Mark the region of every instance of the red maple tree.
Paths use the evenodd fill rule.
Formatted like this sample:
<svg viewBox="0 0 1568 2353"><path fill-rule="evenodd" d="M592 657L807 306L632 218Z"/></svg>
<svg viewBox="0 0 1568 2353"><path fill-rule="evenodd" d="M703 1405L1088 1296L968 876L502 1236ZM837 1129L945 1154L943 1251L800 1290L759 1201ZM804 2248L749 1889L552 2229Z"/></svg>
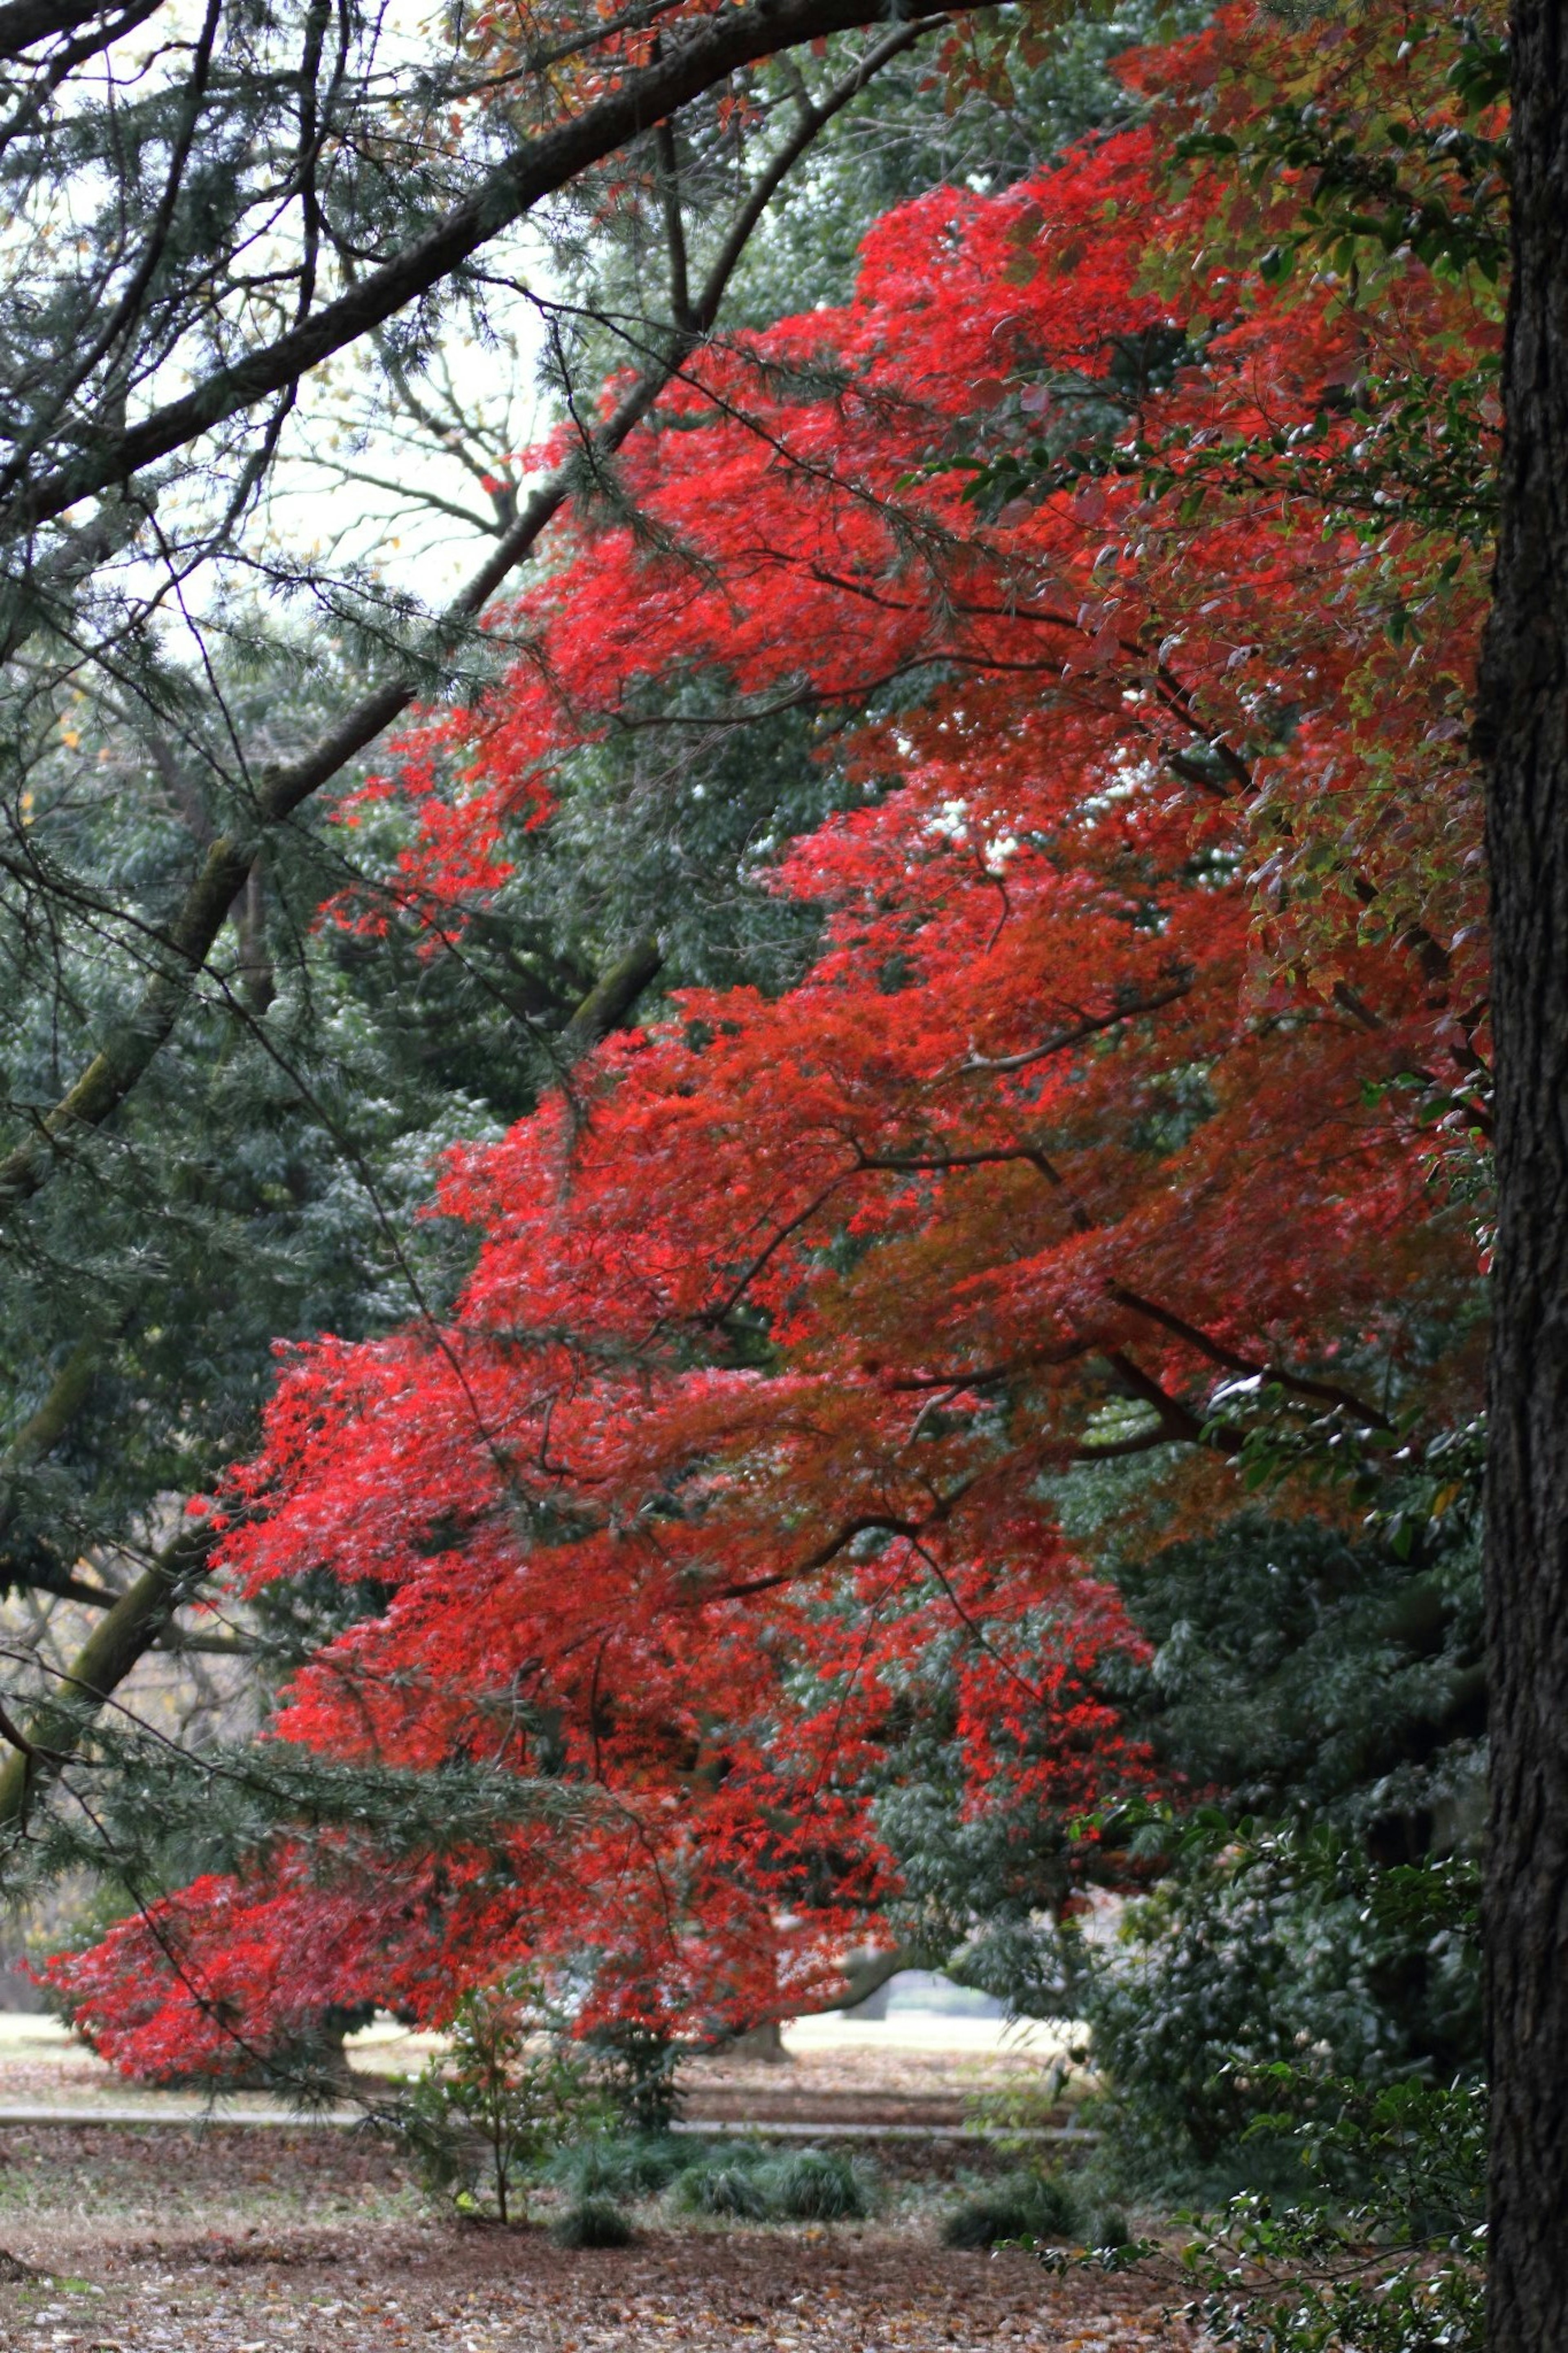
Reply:
<svg viewBox="0 0 1568 2353"><path fill-rule="evenodd" d="M1484 114L1462 76L1464 26L1373 11L1323 47L1226 15L1196 39L1126 62L1152 112L998 197L942 189L878 224L853 301L703 353L624 468L643 528L574 527L553 577L507 617L529 649L484 708L427 722L368 798L408 813L386 890L336 919L452 930L549 821L552 771L693 670L726 680L736 718L801 703L865 801L787 849L769 881L826 910L824 952L786 995L688 991L658 1026L614 1039L500 1143L454 1155L437 1197L482 1242L451 1320L287 1356L260 1453L223 1497L227 1571L241 1592L319 1569L390 1593L296 1678L274 1732L327 1757L424 1769L462 1762L516 1778L518 1827L469 1849L387 1856L371 1833L283 1841L241 1880L201 1880L55 1972L100 2047L132 2072L227 2063L236 2038L274 2042L331 2002L375 2000L439 2019L466 1985L525 1955L572 1978L584 2020L716 2031L825 2000L900 1894L874 1794L897 1769L899 1715L935 1657L948 1676L969 1807L1020 1824L1020 1872L1037 1867L1037 1824L1061 1826L1058 1904L1108 1861L1067 1825L1155 1775L1100 1689L1107 1656L1139 1649L1115 1595L1061 1538L1050 1485L1073 1461L1163 1451L1192 1514L1225 1509L1255 1433L1309 1451L1417 1440L1472 1394L1473 1345L1434 1345L1474 1289L1472 1211L1447 1181L1451 1146L1484 1122L1485 995L1475 796L1461 750L1485 559L1458 491L1457 439L1484 456L1498 308L1485 247ZM1384 235L1358 178L1384 171L1393 122L1409 233Z"/></svg>

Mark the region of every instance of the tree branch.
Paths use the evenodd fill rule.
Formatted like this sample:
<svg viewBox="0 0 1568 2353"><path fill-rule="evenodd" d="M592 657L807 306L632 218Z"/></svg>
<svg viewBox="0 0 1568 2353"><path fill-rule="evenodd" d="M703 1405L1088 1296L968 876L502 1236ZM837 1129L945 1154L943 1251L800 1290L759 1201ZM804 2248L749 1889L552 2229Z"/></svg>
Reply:
<svg viewBox="0 0 1568 2353"><path fill-rule="evenodd" d="M366 695L300 756L262 773L256 794L252 827L215 839L164 938L163 960L128 1018L53 1108L37 1115L34 1132L0 1161L0 1221L39 1189L75 1133L101 1126L131 1094L174 1029L235 901L244 888L266 831L282 823L397 720L415 699L418 685L411 665ZM588 442L589 455L613 455L647 413L711 325L747 239L786 174L826 124L886 62L944 20L928 16L885 37L793 134L753 189L705 282L692 326L678 332ZM421 658L442 661L567 501L578 478L582 454L574 452L533 493L480 566L427 634ZM853 0L785 0L767 12L779 45L814 36L790 27L805 22L812 10L840 11L854 24Z"/></svg>
<svg viewBox="0 0 1568 2353"><path fill-rule="evenodd" d="M1373 1427L1388 1430L1394 1426L1388 1417L1344 1387L1295 1372L1288 1367L1245 1356L1170 1310L1113 1281L1107 1285L1112 1298L1134 1313L1155 1323L1222 1367L1250 1378L1255 1377L1343 1408Z"/></svg>
<svg viewBox="0 0 1568 2353"><path fill-rule="evenodd" d="M597 980L578 1006L561 1034L560 1046L566 1060L575 1061L623 1025L636 1000L662 968L663 954L655 939L640 940Z"/></svg>
<svg viewBox="0 0 1568 2353"><path fill-rule="evenodd" d="M18 1469L23 1463L50 1451L79 1410L89 1388L98 1351L98 1342L86 1336L79 1341L56 1376L43 1401L14 1434L0 1455L0 1474ZM0 1503L0 1531L4 1528L7 1514Z"/></svg>
<svg viewBox="0 0 1568 2353"><path fill-rule="evenodd" d="M10 4L0 8L0 57L14 58L40 42L110 16L113 8L103 0L10 0ZM141 14L153 13L150 8Z"/></svg>
<svg viewBox="0 0 1568 2353"><path fill-rule="evenodd" d="M734 71L782 50L873 22L880 12L872 0L757 0L709 20L647 66L626 72L612 91L528 142L433 229L271 343L210 375L186 394L17 491L0 509L0 535L16 537L116 485L268 397L296 385L304 375L426 295L540 202ZM968 8L972 0L956 0L954 14Z"/></svg>
<svg viewBox="0 0 1568 2353"><path fill-rule="evenodd" d="M205 1573L213 1541L212 1531L203 1526L183 1529L98 1623L61 1681L61 1693L38 1708L13 1757L0 1773L0 1837L23 1831L30 1801L43 1779L45 1764L55 1773L70 1758L84 1728L164 1630L171 1614Z"/></svg>
<svg viewBox="0 0 1568 2353"><path fill-rule="evenodd" d="M941 1080L969 1075L988 1075L1016 1071L1069 1049L1132 1018L1164 1008L1191 992L1197 976L1188 968L1173 979L1169 986L1135 1001L1119 1006L1101 1016L1087 1016L1072 1028L1056 1033L1036 1046L1011 1055L992 1058L973 1056L940 1075Z"/></svg>

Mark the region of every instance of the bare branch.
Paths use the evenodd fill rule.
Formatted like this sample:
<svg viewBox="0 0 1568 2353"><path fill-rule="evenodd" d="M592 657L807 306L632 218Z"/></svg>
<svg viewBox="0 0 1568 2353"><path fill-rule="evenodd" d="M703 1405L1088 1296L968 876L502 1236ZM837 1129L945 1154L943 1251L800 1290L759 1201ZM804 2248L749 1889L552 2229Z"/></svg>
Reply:
<svg viewBox="0 0 1568 2353"><path fill-rule="evenodd" d="M757 0L709 20L647 66L625 72L613 90L527 142L434 228L295 327L237 363L216 369L185 395L121 431L104 433L93 448L16 491L0 509L0 534L15 538L132 477L259 402L293 386L321 363L366 336L452 277L472 256L522 217L533 206L742 67L792 47L874 21L879 12L868 0Z"/></svg>

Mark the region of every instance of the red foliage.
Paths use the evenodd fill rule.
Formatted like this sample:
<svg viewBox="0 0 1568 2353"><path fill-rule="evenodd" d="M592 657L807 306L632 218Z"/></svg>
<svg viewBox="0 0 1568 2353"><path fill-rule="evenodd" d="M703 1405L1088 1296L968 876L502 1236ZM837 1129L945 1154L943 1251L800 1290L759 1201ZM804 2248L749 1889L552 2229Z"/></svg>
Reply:
<svg viewBox="0 0 1568 2353"><path fill-rule="evenodd" d="M1164 93L1159 114L997 198L942 189L878 225L853 302L704 355L626 463L646 529L586 532L518 614L531 650L487 709L426 726L405 777L414 822L398 869L406 908L447 928L544 807L552 767L694 667L721 671L743 711L806 700L867 802L791 848L773 881L830 911L821 959L786 997L691 992L662 1028L617 1039L500 1144L455 1155L439 1202L484 1238L450 1324L296 1351L284 1365L261 1458L236 1476L227 1565L243 1590L321 1568L392 1594L296 1679L277 1732L334 1757L425 1768L463 1760L516 1777L523 1825L503 1847L375 1863L345 1836L277 1854L243 1890L204 1883L57 1973L110 2053L133 2071L221 2061L235 2021L265 2038L332 1999L388 2000L438 2018L465 1984L524 1954L584 1970L588 2017L738 2022L821 1999L899 1887L868 1793L898 1763L897 1712L944 1665L970 1809L1017 1822L1022 1875L1042 1823L1065 1824L1153 1774L1096 1689L1107 1654L1138 1648L1115 1598L1062 1543L1044 1483L1077 1459L1189 1446L1199 1501L1230 1486L1239 1405L1210 1403L1219 1381L1277 1382L1290 1411L1382 1421L1356 1385L1367 1363L1436 1414L1470 1376L1431 1345L1475 1275L1469 1228L1444 1194L1422 1102L1467 1123L1484 1041L1472 788L1457 754L1482 584L1479 560L1397 503L1358 520L1350 491L1367 429L1346 390L1373 375L1458 386L1495 341L1489 290L1395 252L1368 300L1330 271L1270 284L1258 263L1300 195L1168 160L1181 129L1226 125L1300 84L1305 51L1233 18L1131 70ZM1374 15L1313 70L1351 112L1443 105L1440 47L1402 58ZM1046 433L1080 447L1090 417L1127 467L1042 476L984 522L962 465ZM1087 1837L1051 1893L1104 1865Z"/></svg>

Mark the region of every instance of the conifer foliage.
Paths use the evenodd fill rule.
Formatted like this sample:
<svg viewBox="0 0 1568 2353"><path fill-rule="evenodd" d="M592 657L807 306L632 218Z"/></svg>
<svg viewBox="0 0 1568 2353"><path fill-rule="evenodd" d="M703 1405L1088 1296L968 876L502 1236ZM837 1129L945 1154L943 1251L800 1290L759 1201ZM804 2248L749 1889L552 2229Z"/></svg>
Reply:
<svg viewBox="0 0 1568 2353"><path fill-rule="evenodd" d="M1462 747L1481 596L1498 308L1496 47L1473 19L1373 10L1304 39L1226 10L1200 36L1123 61L1148 112L1000 195L940 189L877 225L852 301L700 352L622 472L626 511L576 523L552 578L508 616L524 651L483 707L429 719L345 818L384 844L406 922L438 949L530 856L567 763L644 728L668 742L796 710L858 804L760 862L773 891L824 910L822 954L786 991L688 990L654 1027L613 1039L500 1142L450 1155L437 1206L478 1237L475 1267L449 1319L285 1357L261 1451L213 1504L228 1577L248 1593L323 1571L380 1598L295 1678L276 1735L333 1758L429 1769L461 1760L515 1780L516 1831L460 1852L383 1854L343 1832L271 1844L245 1874L186 1888L58 1973L101 2047L130 2069L226 2064L235 2033L277 2042L331 2003L375 2000L440 2018L465 1987L522 1959L575 1988L584 2025L723 2030L833 1998L849 1947L894 1933L901 1875L879 1809L922 1712L940 1704L963 1761L959 1810L1005 1823L1024 1901L1059 1907L1119 1865L1083 1820L1161 1776L1106 1694L1142 1641L1115 1592L1061 1535L1051 1491L1074 1463L1148 1455L1183 1525L1235 1511L1238 1474L1331 1514L1471 1410L1487 1039L1476 800ZM385 916L345 900L331 919L374 932Z"/></svg>

